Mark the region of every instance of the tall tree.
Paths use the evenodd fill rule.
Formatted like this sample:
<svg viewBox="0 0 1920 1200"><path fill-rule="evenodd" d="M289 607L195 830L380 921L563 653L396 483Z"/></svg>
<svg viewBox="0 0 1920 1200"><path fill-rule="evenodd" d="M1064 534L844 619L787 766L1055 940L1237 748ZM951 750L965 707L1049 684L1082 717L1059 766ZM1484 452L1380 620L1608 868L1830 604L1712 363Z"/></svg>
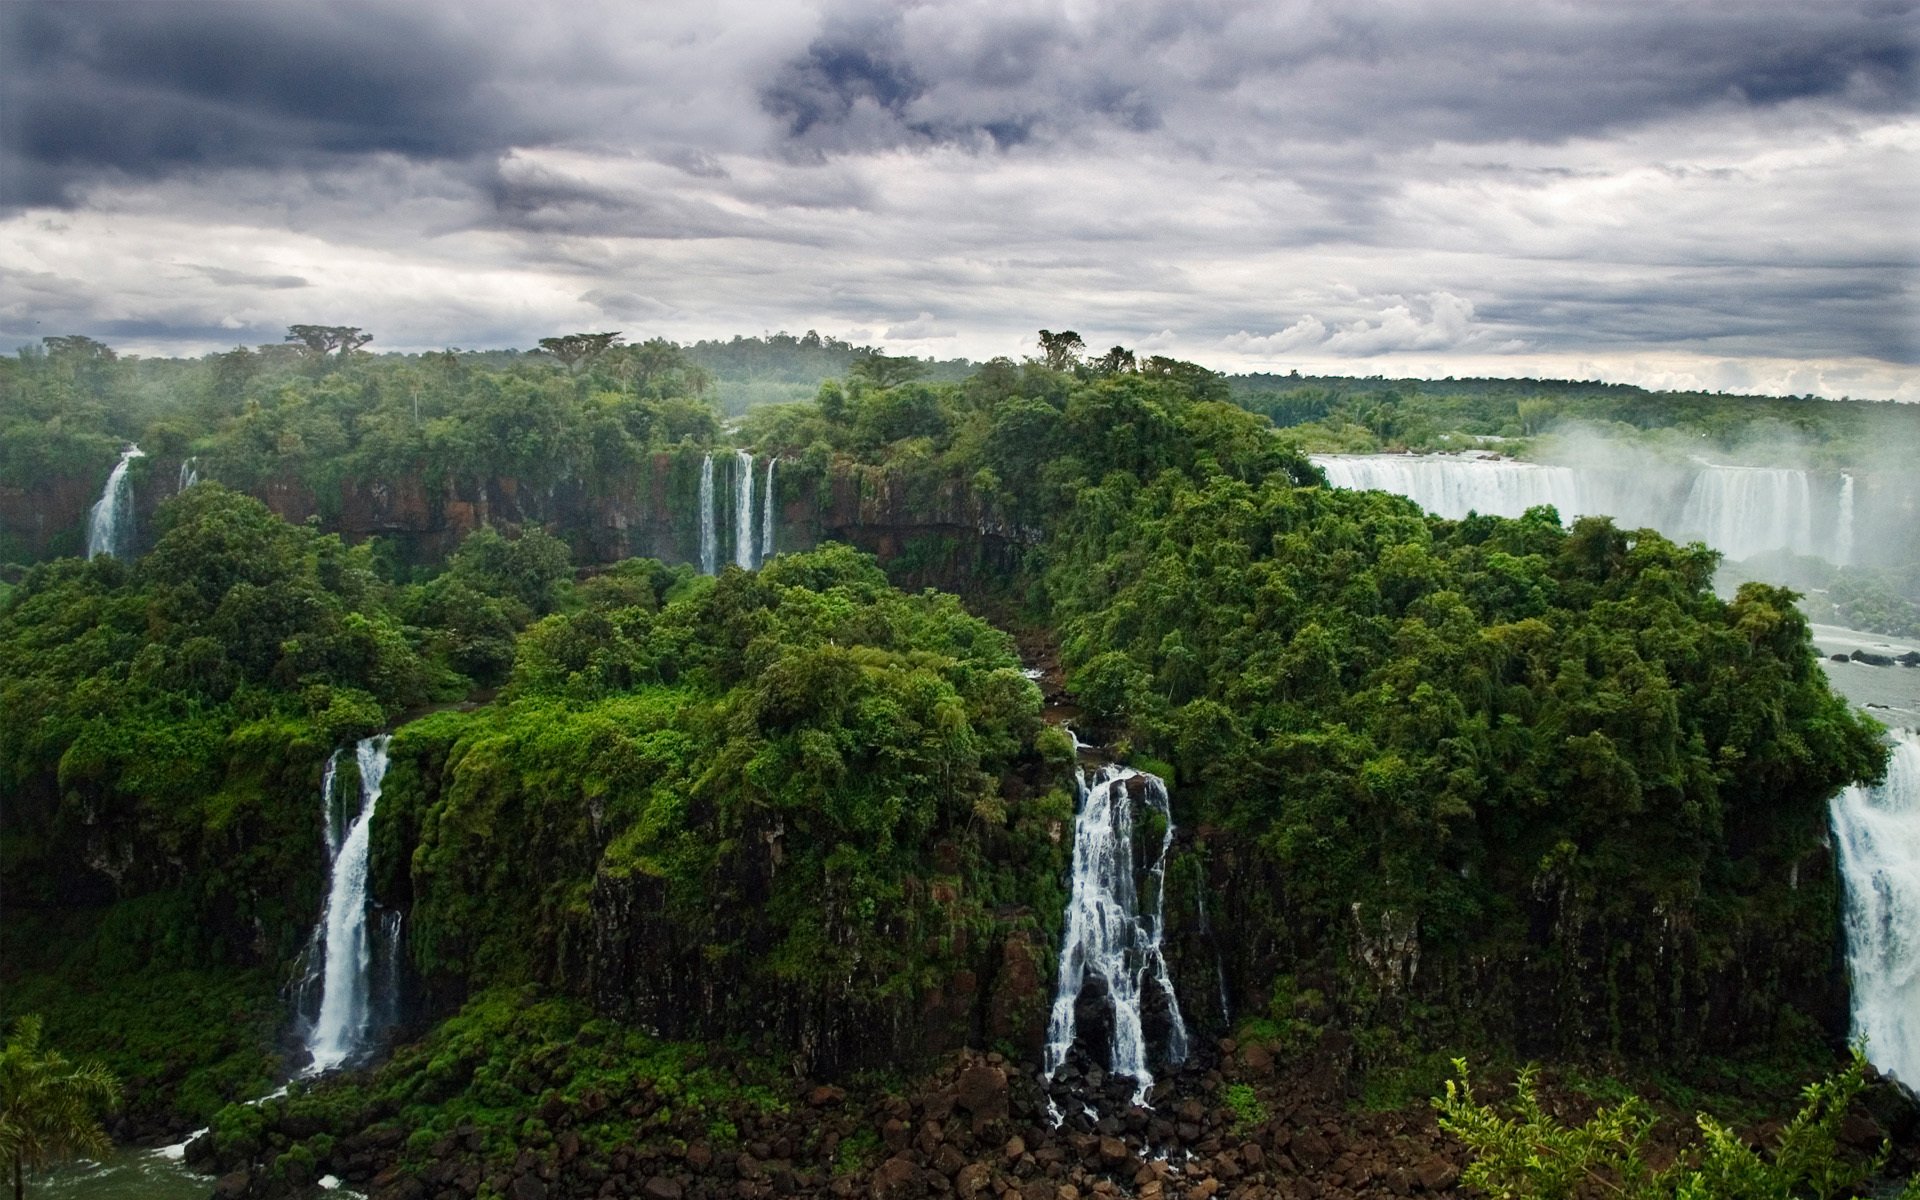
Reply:
<svg viewBox="0 0 1920 1200"><path fill-rule="evenodd" d="M922 376L926 370L925 364L910 356L890 356L876 349L857 358L850 368L852 374L883 390Z"/></svg>
<svg viewBox="0 0 1920 1200"><path fill-rule="evenodd" d="M579 333L539 339L539 348L562 363L572 373L589 366L622 340L622 332Z"/></svg>
<svg viewBox="0 0 1920 1200"><path fill-rule="evenodd" d="M1085 349L1085 342L1078 333L1070 330L1057 333L1044 329L1037 331L1042 351L1042 359L1050 369L1058 371L1070 370L1079 363L1081 354Z"/></svg>
<svg viewBox="0 0 1920 1200"><path fill-rule="evenodd" d="M119 1084L107 1069L94 1061L72 1065L58 1051L42 1046L42 1021L36 1014L20 1017L0 1058L0 1161L10 1168L15 1200L23 1200L25 1169L38 1170L67 1159L103 1153L111 1144L96 1114L111 1108L118 1098Z"/></svg>
<svg viewBox="0 0 1920 1200"><path fill-rule="evenodd" d="M312 359L319 360L336 351L341 359L348 358L363 345L373 340L373 335L366 333L358 327L305 324L290 325L284 341L299 344Z"/></svg>

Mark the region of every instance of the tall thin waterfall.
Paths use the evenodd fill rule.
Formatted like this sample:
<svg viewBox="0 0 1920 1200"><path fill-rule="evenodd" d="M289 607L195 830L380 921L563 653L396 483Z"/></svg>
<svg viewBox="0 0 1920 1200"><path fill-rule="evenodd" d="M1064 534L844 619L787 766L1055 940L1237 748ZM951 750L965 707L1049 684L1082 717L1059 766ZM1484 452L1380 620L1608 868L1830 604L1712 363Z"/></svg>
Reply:
<svg viewBox="0 0 1920 1200"><path fill-rule="evenodd" d="M312 1059L308 1072L315 1075L338 1067L365 1047L375 1011L369 980L373 953L368 923L369 891L370 825L380 795L388 762L389 735L379 735L361 740L355 747L362 803L331 856L329 891L316 934L323 965L321 1002L306 1043ZM337 825L334 813L334 760L330 760L324 783L330 849Z"/></svg>
<svg viewBox="0 0 1920 1200"><path fill-rule="evenodd" d="M183 492L198 482L197 459L193 457L187 457L181 461L178 471L176 494Z"/></svg>
<svg viewBox="0 0 1920 1200"><path fill-rule="evenodd" d="M1875 788L1849 787L1831 802L1831 815L1845 895L1845 926L1852 991L1852 1033L1867 1038L1866 1054L1877 1067L1911 1088L1920 1087L1920 736L1909 730L1898 733L1885 784Z"/></svg>
<svg viewBox="0 0 1920 1200"><path fill-rule="evenodd" d="M129 444L122 452L118 462L109 474L100 497L90 510L87 525L86 549L88 558L103 554L117 558L125 558L131 553L134 537L134 519L132 491L128 475L130 461L145 454L136 444Z"/></svg>
<svg viewBox="0 0 1920 1200"><path fill-rule="evenodd" d="M1076 1038L1076 1006L1089 974L1103 980L1114 1012L1108 1070L1135 1079L1135 1102L1144 1104L1154 1080L1149 1067L1143 1016L1143 998L1149 981L1164 993L1171 1020L1164 1059L1175 1065L1185 1060L1189 1039L1162 951L1165 864L1174 833L1167 790L1159 777L1108 764L1088 779L1083 772L1076 775L1078 799L1072 865L1072 885L1044 1058L1044 1076L1050 1081L1065 1062ZM1134 849L1135 795L1166 822L1158 851L1144 875L1136 874ZM1139 900L1143 883L1149 895L1146 905Z"/></svg>
<svg viewBox="0 0 1920 1200"><path fill-rule="evenodd" d="M1854 548L1854 516L1855 480L1851 474L1843 474L1837 507L1833 561L1842 566L1852 565Z"/></svg>
<svg viewBox="0 0 1920 1200"><path fill-rule="evenodd" d="M775 467L778 461L777 455L768 459L763 492L763 507L760 552L762 562L774 556L776 543L775 530L776 509L775 504Z"/></svg>
<svg viewBox="0 0 1920 1200"><path fill-rule="evenodd" d="M718 573L718 552L715 505L713 456L708 453L703 462L699 485L700 529L700 562L702 574L713 575Z"/></svg>
<svg viewBox="0 0 1920 1200"><path fill-rule="evenodd" d="M734 560L736 565L745 570L752 570L755 565L755 545L753 533L754 518L753 495L754 488L753 456L748 450L736 450L736 487L734 521L735 527L735 543Z"/></svg>

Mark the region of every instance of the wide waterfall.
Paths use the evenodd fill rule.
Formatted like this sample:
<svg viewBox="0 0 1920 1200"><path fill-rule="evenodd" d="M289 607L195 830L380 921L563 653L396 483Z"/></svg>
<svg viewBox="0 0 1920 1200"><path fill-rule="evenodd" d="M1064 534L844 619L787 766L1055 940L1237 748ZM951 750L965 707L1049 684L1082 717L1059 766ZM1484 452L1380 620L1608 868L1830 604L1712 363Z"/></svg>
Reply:
<svg viewBox="0 0 1920 1200"><path fill-rule="evenodd" d="M323 805L331 858L328 896L314 935L319 962L309 961L309 976L318 973L321 985L319 1009L307 1036L311 1075L334 1069L366 1048L381 1008L392 1008L388 997L376 1002L372 994L373 945L369 930L369 873L371 821L380 796L388 761L389 735L379 735L361 740L356 747L360 799L359 810L341 834L335 796L336 759L330 759L323 780ZM391 955L397 953L397 913L384 930ZM396 967L386 963L387 991L391 992Z"/></svg>
<svg viewBox="0 0 1920 1200"><path fill-rule="evenodd" d="M752 570L755 565L755 543L753 533L754 514L753 499L754 482L753 473L753 454L743 449L736 449L735 510L734 514L735 536L734 560L736 565L745 570Z"/></svg>
<svg viewBox="0 0 1920 1200"><path fill-rule="evenodd" d="M700 565L702 573L709 575L718 574L718 550L715 505L713 456L709 454L704 458L699 484L700 531Z"/></svg>
<svg viewBox="0 0 1920 1200"><path fill-rule="evenodd" d="M86 552L88 558L103 554L117 558L127 558L132 551L134 538L134 519L132 491L128 475L129 465L134 458L143 457L144 453L137 445L129 444L122 452L118 462L109 474L100 497L90 510L87 525Z"/></svg>
<svg viewBox="0 0 1920 1200"><path fill-rule="evenodd" d="M1530 463L1488 455L1312 455L1333 486L1387 491L1407 496L1435 515L1458 520L1471 512L1515 518L1537 505L1553 505L1565 522L1584 515L1609 515L1626 528L1651 527L1678 541L1703 541L1734 561L1779 549L1845 564L1853 558L1855 514L1852 476L1820 476L1793 468L1731 466L1700 461L1634 468L1578 467Z"/></svg>
<svg viewBox="0 0 1920 1200"><path fill-rule="evenodd" d="M1920 1088L1920 737L1912 731L1898 732L1885 783L1878 787L1849 787L1832 801L1831 815L1845 895L1845 926L1852 991L1852 1033L1867 1040L1866 1055L1882 1071L1911 1088Z"/></svg>
<svg viewBox="0 0 1920 1200"><path fill-rule="evenodd" d="M775 476L775 466L778 461L778 456L773 456L768 459L763 492L763 506L760 555L763 562L775 554L775 523L776 517L774 484Z"/></svg>
<svg viewBox="0 0 1920 1200"><path fill-rule="evenodd" d="M1051 1081L1067 1059L1076 1039L1076 1009L1089 976L1101 980L1113 1011L1107 1070L1135 1080L1135 1102L1144 1104L1154 1081L1149 1065L1143 1006L1148 984L1160 989L1171 1019L1163 1059L1177 1066L1188 1054L1188 1038L1163 953L1163 911L1166 862L1174 831L1167 790L1159 777L1110 764L1099 768L1090 779L1082 771L1076 774L1077 809L1072 860L1072 884L1044 1058L1044 1076ZM1165 822L1158 850L1143 876L1135 871L1135 803L1142 803ZM1143 885L1149 899L1141 903Z"/></svg>

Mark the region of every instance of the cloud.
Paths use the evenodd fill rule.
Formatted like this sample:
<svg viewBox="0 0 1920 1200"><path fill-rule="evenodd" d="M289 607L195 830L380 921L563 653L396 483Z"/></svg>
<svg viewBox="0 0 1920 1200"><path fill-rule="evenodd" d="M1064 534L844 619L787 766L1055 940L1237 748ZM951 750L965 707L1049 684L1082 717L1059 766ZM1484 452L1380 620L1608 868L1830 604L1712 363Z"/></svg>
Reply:
<svg viewBox="0 0 1920 1200"><path fill-rule="evenodd" d="M1486 340L1486 330L1475 326L1473 301L1444 291L1408 300L1396 297L1373 316L1354 317L1331 327L1311 313L1270 335L1255 336L1242 331L1222 341L1226 348L1239 353L1275 355L1318 350L1333 355L1370 356L1394 352L1465 348Z"/></svg>
<svg viewBox="0 0 1920 1200"><path fill-rule="evenodd" d="M886 328L885 338L898 341L915 341L954 338L958 331L952 325L936 319L932 313L923 311L913 318L890 323Z"/></svg>

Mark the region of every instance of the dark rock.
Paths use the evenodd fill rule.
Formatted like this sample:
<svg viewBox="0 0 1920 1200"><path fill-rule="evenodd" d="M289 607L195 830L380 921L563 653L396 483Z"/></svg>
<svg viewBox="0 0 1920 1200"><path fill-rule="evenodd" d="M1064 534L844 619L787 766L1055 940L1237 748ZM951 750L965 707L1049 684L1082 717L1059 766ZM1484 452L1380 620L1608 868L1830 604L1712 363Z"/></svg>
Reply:
<svg viewBox="0 0 1920 1200"><path fill-rule="evenodd" d="M1910 651L1897 657L1896 661L1903 667L1920 667L1920 651Z"/></svg>
<svg viewBox="0 0 1920 1200"><path fill-rule="evenodd" d="M837 1106L845 1100L845 1091L838 1087L823 1085L811 1090L807 1096L807 1102L811 1107L818 1108Z"/></svg>
<svg viewBox="0 0 1920 1200"><path fill-rule="evenodd" d="M962 1200L973 1200L991 1190L992 1176L990 1168L985 1163L973 1162L963 1165L953 1178L954 1189Z"/></svg>
<svg viewBox="0 0 1920 1200"><path fill-rule="evenodd" d="M956 1081L954 1092L956 1104L974 1117L989 1120L1002 1119L1008 1114L1009 1102L1008 1077L1003 1069L978 1063L964 1070Z"/></svg>
<svg viewBox="0 0 1920 1200"><path fill-rule="evenodd" d="M668 1177L656 1175L649 1178L644 1185L644 1195L651 1200L682 1200L683 1190L678 1182Z"/></svg>
<svg viewBox="0 0 1920 1200"><path fill-rule="evenodd" d="M239 1200L246 1196L251 1186L251 1175L247 1170L241 1169L222 1176L216 1182L213 1193L215 1200Z"/></svg>
<svg viewBox="0 0 1920 1200"><path fill-rule="evenodd" d="M1289 1148L1294 1159L1302 1166L1310 1170L1322 1170L1332 1162L1334 1150L1316 1129L1306 1129L1294 1135Z"/></svg>
<svg viewBox="0 0 1920 1200"><path fill-rule="evenodd" d="M1104 1136L1099 1139L1098 1148L1101 1161L1109 1167L1120 1165L1128 1160L1130 1153L1125 1143L1117 1137Z"/></svg>
<svg viewBox="0 0 1920 1200"><path fill-rule="evenodd" d="M1850 661L1849 656L1844 653L1835 653L1828 656L1830 661L1843 663Z"/></svg>
<svg viewBox="0 0 1920 1200"><path fill-rule="evenodd" d="M1428 1158L1414 1169L1414 1175L1422 1189L1431 1192L1440 1192L1452 1187L1458 1177L1458 1170L1452 1163L1437 1155Z"/></svg>
<svg viewBox="0 0 1920 1200"><path fill-rule="evenodd" d="M509 1200L547 1200L548 1192L547 1185L535 1174L522 1174L515 1179L508 1192Z"/></svg>
<svg viewBox="0 0 1920 1200"><path fill-rule="evenodd" d="M1896 660L1891 656L1868 651L1861 649L1855 649L1849 657L1854 661L1878 667L1890 667L1895 665Z"/></svg>
<svg viewBox="0 0 1920 1200"><path fill-rule="evenodd" d="M908 1200L925 1194L927 1188L920 1169L911 1159L896 1154L874 1170L868 1191L874 1200Z"/></svg>

